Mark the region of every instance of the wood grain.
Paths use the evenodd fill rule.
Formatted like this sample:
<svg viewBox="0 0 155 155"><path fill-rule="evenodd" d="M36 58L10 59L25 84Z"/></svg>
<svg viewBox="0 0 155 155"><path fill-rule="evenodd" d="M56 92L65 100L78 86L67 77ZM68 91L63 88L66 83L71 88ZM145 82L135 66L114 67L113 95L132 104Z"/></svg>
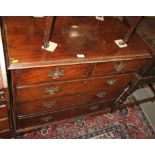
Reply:
<svg viewBox="0 0 155 155"><path fill-rule="evenodd" d="M52 41L59 44L54 53L49 52L41 48L42 44L45 22L44 18L38 19L31 17L4 17L4 26L6 33L5 39L6 37L9 59L9 69L19 69L46 66L66 65L80 63L88 63L96 61L101 62L106 61L104 62L110 61L126 59L134 59L138 58L151 57L149 52L150 50L140 38L135 34L134 34L129 42L127 47L122 49L118 48L114 41L118 39L123 38L128 29L128 27L120 22L118 19L110 17L105 17L105 21L99 21L94 18L96 17L56 17L55 23L52 35ZM85 59L79 59L76 54L85 54ZM12 63L13 60L18 60L18 63Z"/></svg>

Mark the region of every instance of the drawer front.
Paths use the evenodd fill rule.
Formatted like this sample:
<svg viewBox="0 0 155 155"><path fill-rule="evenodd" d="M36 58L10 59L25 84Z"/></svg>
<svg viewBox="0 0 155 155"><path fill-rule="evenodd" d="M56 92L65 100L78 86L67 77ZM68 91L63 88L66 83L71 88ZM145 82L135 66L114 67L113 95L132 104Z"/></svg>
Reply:
<svg viewBox="0 0 155 155"><path fill-rule="evenodd" d="M0 105L0 118L8 117L7 116L7 109L6 105Z"/></svg>
<svg viewBox="0 0 155 155"><path fill-rule="evenodd" d="M10 130L6 130L4 131L0 131L0 139L8 139L12 138L12 134Z"/></svg>
<svg viewBox="0 0 155 155"><path fill-rule="evenodd" d="M23 115L27 115L35 113L48 112L50 111L51 112L58 110L60 110L70 108L76 106L87 104L104 101L113 99L117 98L120 94L122 90L120 87L119 88L113 89L104 89L101 91L92 92L81 94L80 93L75 95L69 95L61 97L53 97L48 99L40 100L29 101L20 103L18 105L17 115L19 116Z"/></svg>
<svg viewBox="0 0 155 155"><path fill-rule="evenodd" d="M53 97L54 96L60 96L74 94L82 93L92 91L97 91L105 89L105 88L110 89L117 87L119 87L123 89L128 83L128 82L134 78L134 74L128 74L123 75L107 76L104 77L87 79L86 79L69 82L66 82L51 84L38 85L30 87L22 87L17 89L17 99L19 103L25 101L37 99Z"/></svg>
<svg viewBox="0 0 155 155"><path fill-rule="evenodd" d="M147 67L150 63L150 59L143 59L139 60L132 60L120 61L116 61L110 62L100 63L96 64L92 72L92 76L97 75L101 75L108 74L117 73L134 72L140 72Z"/></svg>
<svg viewBox="0 0 155 155"><path fill-rule="evenodd" d="M0 131L1 131L5 130L9 128L9 123L8 118L2 118L4 119L0 119Z"/></svg>
<svg viewBox="0 0 155 155"><path fill-rule="evenodd" d="M82 65L64 66L51 67L43 68L28 69L18 70L16 71L17 79L17 85L27 85L39 83L53 81L59 81L64 80L77 78L81 78L86 77L89 70L89 64L82 64Z"/></svg>
<svg viewBox="0 0 155 155"><path fill-rule="evenodd" d="M18 129L25 128L27 128L44 124L55 122L70 118L79 116L80 115L87 114L103 110L108 111L106 110L110 111L110 107L111 103L104 102L104 103L93 104L88 106L83 106L74 108L61 111L53 113L47 114L40 116L29 117L20 119L17 120L18 124Z"/></svg>

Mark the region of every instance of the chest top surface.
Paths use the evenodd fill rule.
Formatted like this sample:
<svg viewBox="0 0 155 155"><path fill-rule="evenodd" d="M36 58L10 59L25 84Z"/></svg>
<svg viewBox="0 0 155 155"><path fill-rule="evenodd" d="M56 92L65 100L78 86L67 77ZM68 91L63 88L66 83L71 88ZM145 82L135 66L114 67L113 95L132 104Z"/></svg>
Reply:
<svg viewBox="0 0 155 155"><path fill-rule="evenodd" d="M47 51L41 48L43 44L43 36L45 24L44 18L24 17L4 17L3 20L4 20L3 24L5 31L6 45L8 53L9 69L31 68L36 67L52 66L57 65L85 63L95 62L112 61L124 59L129 59L149 58L151 57L150 50L140 38L135 33L130 39L126 48L119 48L114 42L114 40L123 39L128 29L122 22L115 18L111 17L105 17L105 21L99 21L94 18L96 17L56 17L54 23L54 27L53 32L51 36L51 41L59 44L53 53ZM79 59L76 54L82 54L86 57Z"/></svg>

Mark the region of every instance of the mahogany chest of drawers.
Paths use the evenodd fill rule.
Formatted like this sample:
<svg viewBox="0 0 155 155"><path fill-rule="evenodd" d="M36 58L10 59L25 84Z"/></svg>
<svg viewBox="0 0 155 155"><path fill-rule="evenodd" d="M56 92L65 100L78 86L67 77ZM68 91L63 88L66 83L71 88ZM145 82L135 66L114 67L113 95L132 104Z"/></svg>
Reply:
<svg viewBox="0 0 155 155"><path fill-rule="evenodd" d="M9 105L10 99L9 101L8 87L6 71L4 56L2 43L1 32L0 30L0 139L3 138L11 138L12 136L12 124L10 110L10 103Z"/></svg>
<svg viewBox="0 0 155 155"><path fill-rule="evenodd" d="M113 109L118 109L119 105L116 103L120 97L129 88L134 86L139 77L146 71L150 64L152 59L149 48L145 44L136 34L133 35L126 48L119 48L113 41L123 37L128 29L126 26L117 19L110 17L105 17L105 21L99 21L92 17L56 17L54 29L50 40L58 44L54 52L50 52L41 48L45 23L44 18L24 17L5 17L3 20L3 27L5 39L5 44L8 62L8 69L11 73L12 81L13 107L14 114L15 128L17 134L42 127L52 123L56 123L66 119L88 114L96 114L102 112L109 112ZM82 54L82 58L78 56Z"/></svg>

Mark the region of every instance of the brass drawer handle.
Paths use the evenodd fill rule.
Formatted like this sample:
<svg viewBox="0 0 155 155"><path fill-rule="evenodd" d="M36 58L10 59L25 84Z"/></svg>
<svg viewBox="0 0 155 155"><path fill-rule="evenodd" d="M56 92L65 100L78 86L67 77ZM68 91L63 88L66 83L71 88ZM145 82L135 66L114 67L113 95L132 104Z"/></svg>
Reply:
<svg viewBox="0 0 155 155"><path fill-rule="evenodd" d="M41 121L48 122L52 120L54 118L51 116L45 116L47 117L43 117L42 116Z"/></svg>
<svg viewBox="0 0 155 155"><path fill-rule="evenodd" d="M104 97L107 93L107 91L101 91L103 92L99 92L96 96L100 98Z"/></svg>
<svg viewBox="0 0 155 155"><path fill-rule="evenodd" d="M121 61L122 62L120 62L116 64L115 63L114 69L118 72L124 69L126 65L126 63L125 63Z"/></svg>
<svg viewBox="0 0 155 155"><path fill-rule="evenodd" d="M51 108L51 107L56 105L56 101L51 102L43 103L43 108Z"/></svg>
<svg viewBox="0 0 155 155"><path fill-rule="evenodd" d="M63 70L59 70L59 68L55 68L57 69L54 71L50 71L48 74L49 77L52 77L52 79L56 79L62 77L64 74L64 70L62 69Z"/></svg>
<svg viewBox="0 0 155 155"><path fill-rule="evenodd" d="M96 105L89 108L91 110L95 110L99 108L99 105Z"/></svg>
<svg viewBox="0 0 155 155"><path fill-rule="evenodd" d="M115 84L117 81L117 79L109 79L111 80L107 80L106 83L111 86Z"/></svg>
<svg viewBox="0 0 155 155"><path fill-rule="evenodd" d="M2 102L6 101L6 99L2 97L0 97L0 102Z"/></svg>
<svg viewBox="0 0 155 155"><path fill-rule="evenodd" d="M4 92L0 92L0 102L2 102L6 101L5 97L4 96Z"/></svg>
<svg viewBox="0 0 155 155"><path fill-rule="evenodd" d="M58 93L60 89L58 88L60 87L50 87L52 88L47 88L44 92L47 94L55 94L57 91Z"/></svg>

